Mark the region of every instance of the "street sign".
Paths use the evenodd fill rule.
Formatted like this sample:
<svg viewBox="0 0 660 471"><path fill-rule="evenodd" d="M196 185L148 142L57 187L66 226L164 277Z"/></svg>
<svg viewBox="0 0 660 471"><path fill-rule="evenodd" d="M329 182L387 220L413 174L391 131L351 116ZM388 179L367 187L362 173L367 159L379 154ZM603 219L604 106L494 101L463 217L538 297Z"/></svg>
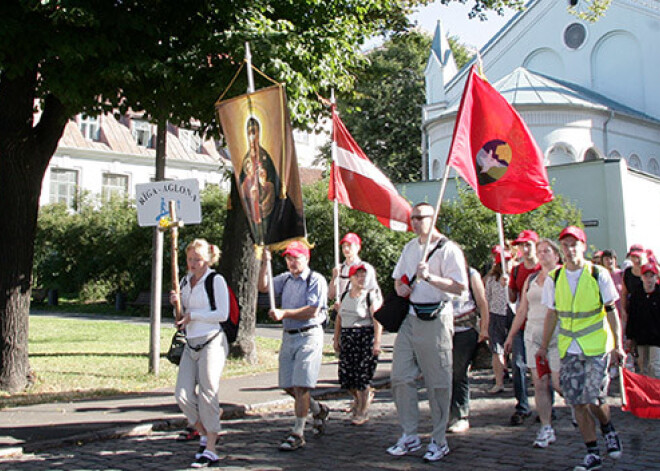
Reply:
<svg viewBox="0 0 660 471"><path fill-rule="evenodd" d="M168 201L176 201L177 218L187 224L198 224L202 221L198 179L186 179L186 180L160 181L136 185L136 201L139 226L145 227L152 226L158 226L161 218L169 216Z"/></svg>

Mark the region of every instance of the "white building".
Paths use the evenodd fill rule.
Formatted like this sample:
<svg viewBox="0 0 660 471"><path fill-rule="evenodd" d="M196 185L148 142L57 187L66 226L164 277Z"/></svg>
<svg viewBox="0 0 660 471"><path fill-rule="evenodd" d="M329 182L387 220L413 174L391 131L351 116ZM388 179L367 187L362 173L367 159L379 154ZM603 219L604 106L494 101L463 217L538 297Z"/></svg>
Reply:
<svg viewBox="0 0 660 471"><path fill-rule="evenodd" d="M657 55L655 49L660 42L660 0L613 0L605 16L595 23L584 22L568 12L567 0L532 0L497 33L480 51L485 75L494 86L518 111L527 124L544 154L550 178L555 180L555 190L574 202L582 211L590 243L599 248L614 248L621 254L632 243L638 242L660 251L660 62L652 59ZM426 89L427 103L423 110L423 169L425 178L438 179L443 175L457 112L470 64L458 72L439 21L426 70ZM434 199L436 195L423 192L423 186L407 185L406 192L411 199Z"/></svg>
<svg viewBox="0 0 660 471"><path fill-rule="evenodd" d="M135 185L155 181L155 150L156 126L141 118L140 114L123 115L118 121L111 113L96 117L77 116L68 123L42 182L40 205L63 202L71 209L81 191L105 198L112 194L124 195L135 198ZM199 182L200 190L209 184L218 185L229 191L228 175L232 167L227 154L212 140L204 140L193 131L168 125L165 178L171 180L196 178ZM294 137L303 183L319 180L321 171L312 165L319 147L327 140L327 134L317 134L294 131Z"/></svg>

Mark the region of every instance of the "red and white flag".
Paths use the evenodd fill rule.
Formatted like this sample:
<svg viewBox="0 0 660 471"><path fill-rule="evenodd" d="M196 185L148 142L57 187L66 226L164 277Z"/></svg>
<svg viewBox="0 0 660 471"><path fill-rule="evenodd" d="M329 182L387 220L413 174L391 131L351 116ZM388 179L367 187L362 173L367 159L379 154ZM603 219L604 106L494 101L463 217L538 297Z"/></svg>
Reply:
<svg viewBox="0 0 660 471"><path fill-rule="evenodd" d="M386 176L368 159L362 150L353 139L333 107L332 111L333 125L333 139L336 144L336 159L332 165L328 196L330 201L336 200L350 208L375 215L382 224L394 230L405 231L410 229L410 216L412 209L410 204L399 194L394 186Z"/></svg>

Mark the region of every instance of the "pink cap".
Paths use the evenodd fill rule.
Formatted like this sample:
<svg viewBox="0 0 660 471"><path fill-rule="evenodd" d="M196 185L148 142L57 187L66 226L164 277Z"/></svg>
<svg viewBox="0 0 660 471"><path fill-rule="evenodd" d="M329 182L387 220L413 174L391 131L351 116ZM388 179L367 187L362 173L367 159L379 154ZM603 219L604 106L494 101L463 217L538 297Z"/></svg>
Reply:
<svg viewBox="0 0 660 471"><path fill-rule="evenodd" d="M636 256L641 257L647 254L644 248L641 244L632 244L629 251L627 256Z"/></svg>
<svg viewBox="0 0 660 471"><path fill-rule="evenodd" d="M353 244L355 244L361 246L361 238L356 234L351 232L344 235L345 236L341 239L340 244L348 243Z"/></svg>
<svg viewBox="0 0 660 471"><path fill-rule="evenodd" d="M288 245L286 249L282 255L285 256L290 255L297 258L302 255L309 259L310 257L310 253L309 249L306 245L299 241L293 241Z"/></svg>
<svg viewBox="0 0 660 471"><path fill-rule="evenodd" d="M535 231L531 230L523 230L513 242L514 246L515 245L531 241L535 243L539 241L539 236Z"/></svg>
<svg viewBox="0 0 660 471"><path fill-rule="evenodd" d="M585 234L583 230L575 226L568 226L562 230L559 236L559 240L563 239L564 237L571 236L584 243L586 243L587 239Z"/></svg>

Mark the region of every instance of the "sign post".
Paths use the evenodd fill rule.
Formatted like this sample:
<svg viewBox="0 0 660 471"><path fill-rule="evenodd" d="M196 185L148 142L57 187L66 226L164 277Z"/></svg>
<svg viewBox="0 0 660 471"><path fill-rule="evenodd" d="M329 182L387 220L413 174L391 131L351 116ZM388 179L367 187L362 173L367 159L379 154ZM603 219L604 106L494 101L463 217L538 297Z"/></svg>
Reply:
<svg viewBox="0 0 660 471"><path fill-rule="evenodd" d="M184 224L199 224L201 220L201 205L198 181L194 179L173 181L159 181L136 185L136 198L138 225L142 227L157 227L165 230L172 229L172 261L173 287L175 282L178 290L178 262L177 258L178 240L178 228ZM157 243L154 244L155 258L158 262L152 272L151 295L151 317L149 367L149 371L158 376L159 371L160 351L160 327L162 288L162 276L163 234L162 230L155 230Z"/></svg>

